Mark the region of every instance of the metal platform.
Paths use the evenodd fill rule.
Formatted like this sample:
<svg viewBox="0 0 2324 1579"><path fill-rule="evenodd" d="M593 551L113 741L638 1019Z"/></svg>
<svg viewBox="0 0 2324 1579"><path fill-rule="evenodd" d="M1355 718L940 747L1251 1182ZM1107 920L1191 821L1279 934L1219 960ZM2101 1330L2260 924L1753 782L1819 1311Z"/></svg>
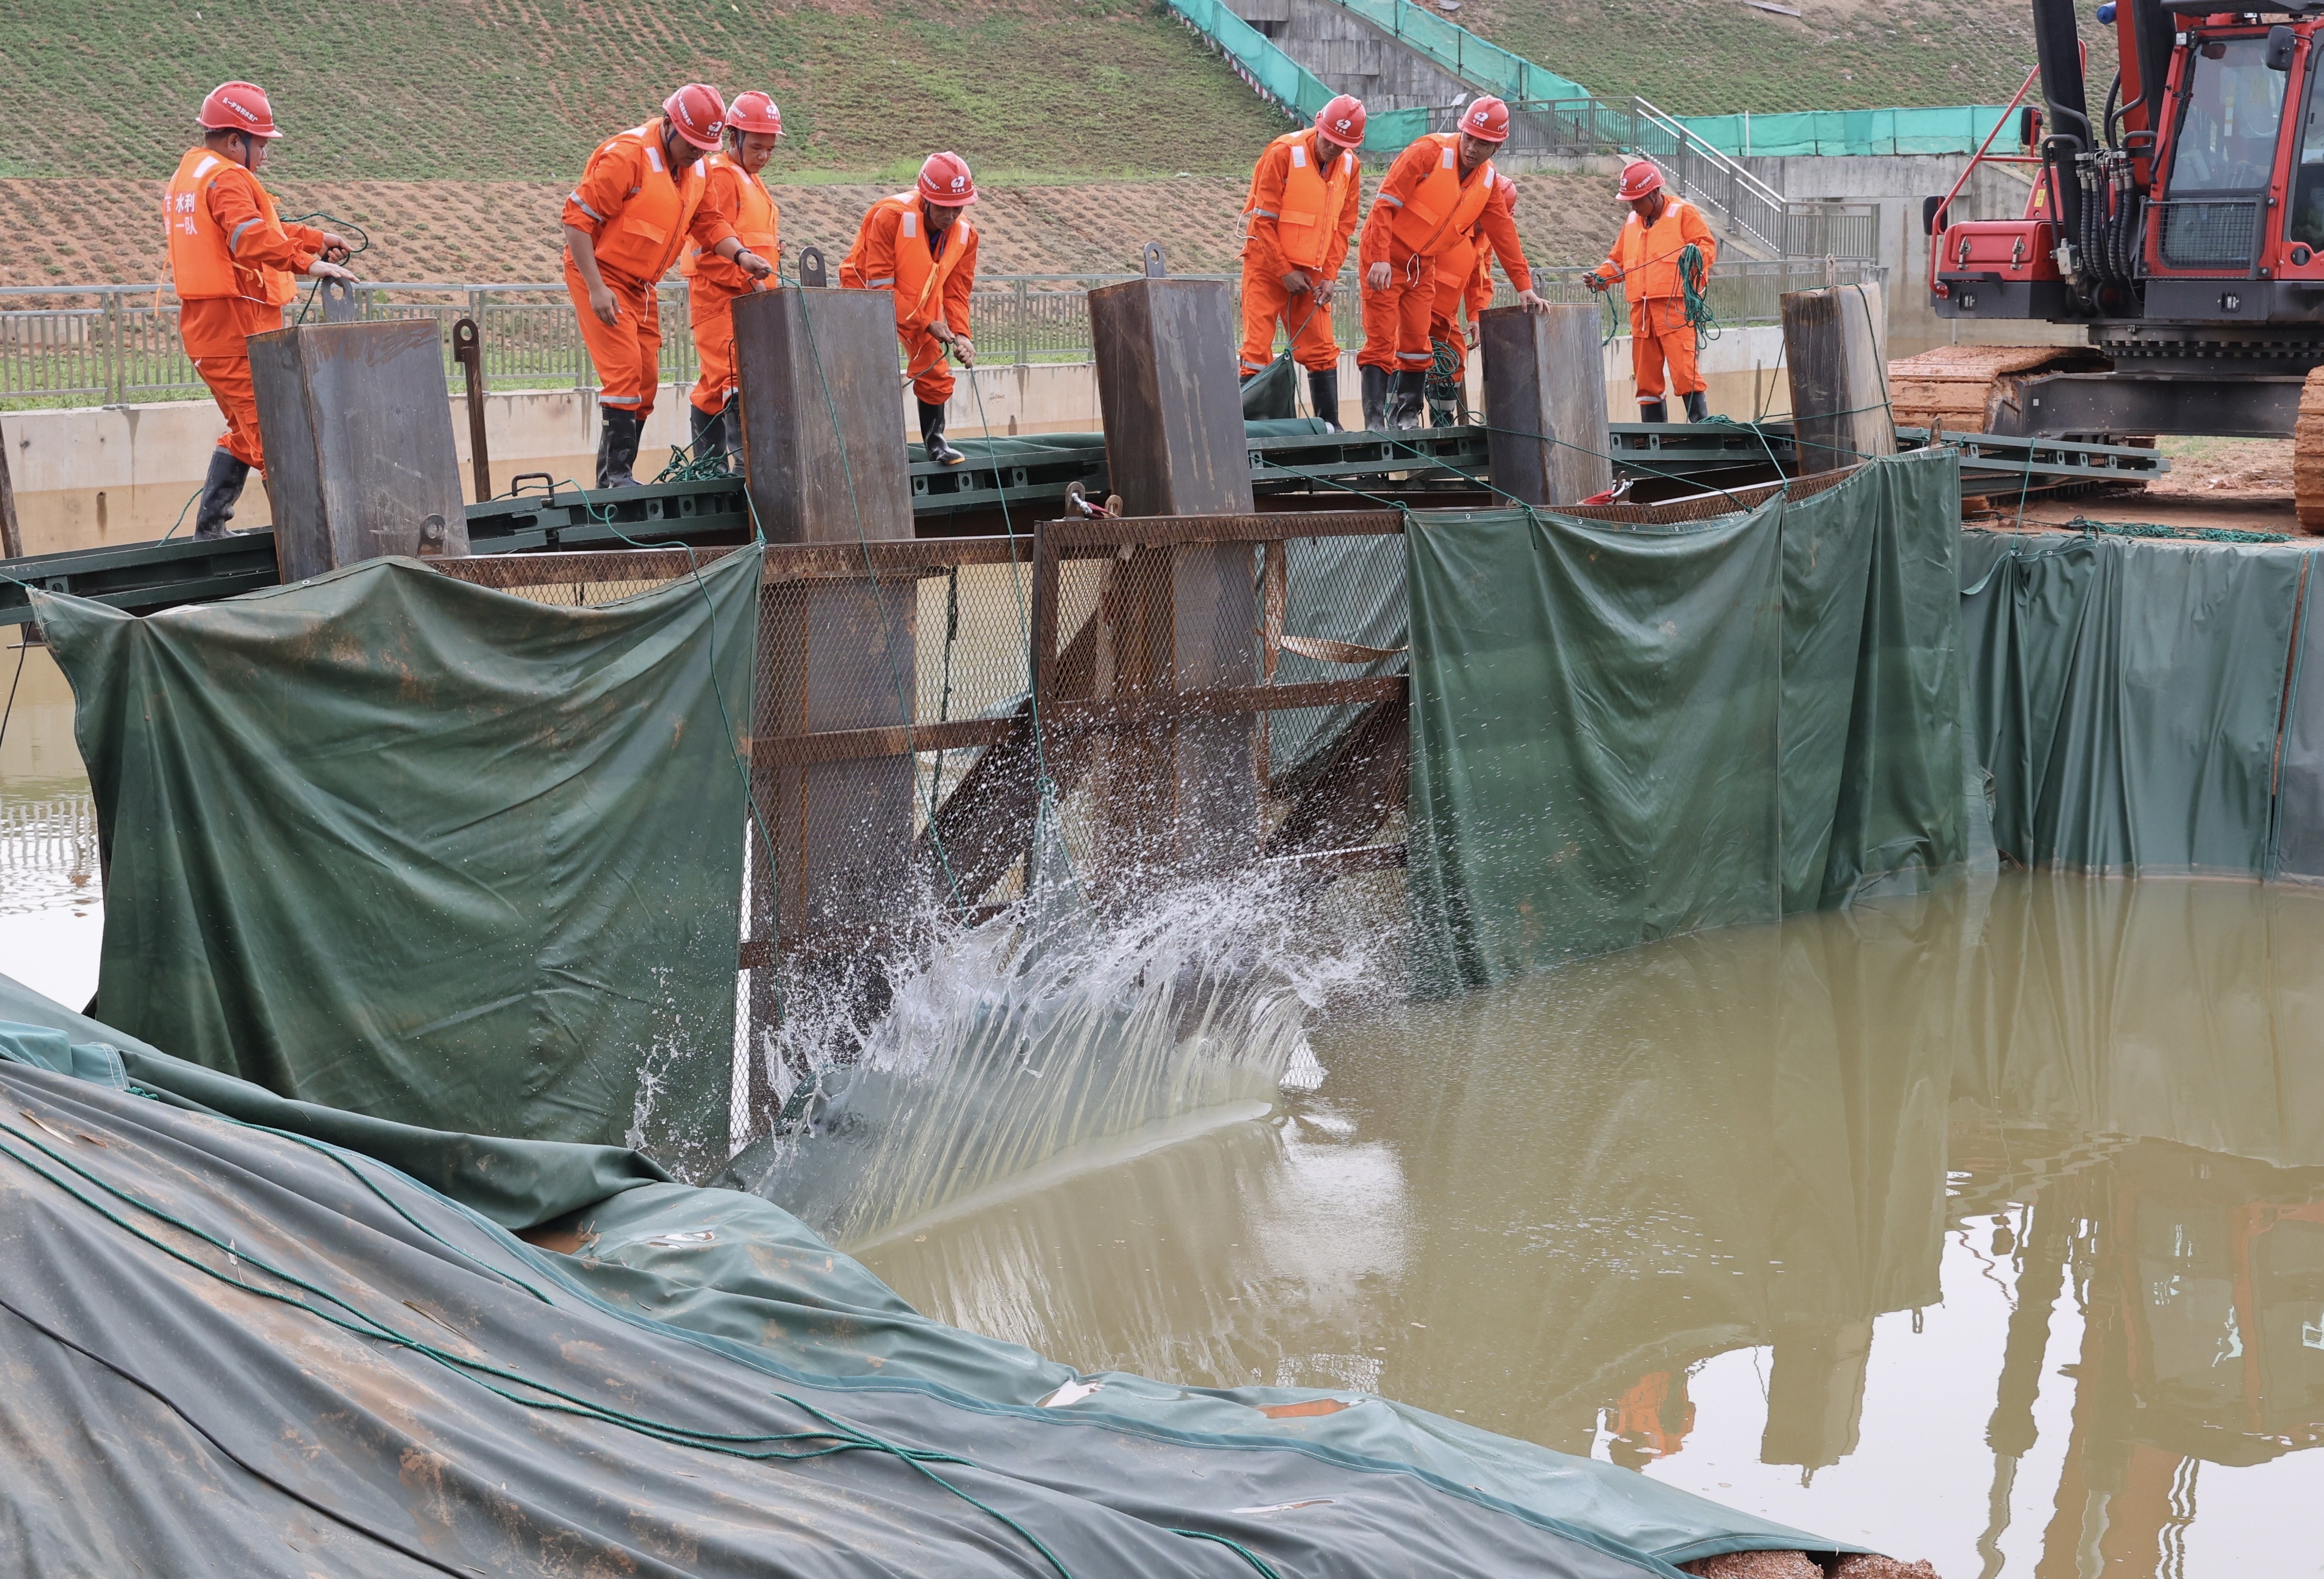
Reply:
<svg viewBox="0 0 2324 1579"><path fill-rule="evenodd" d="M1382 433L1352 432L1254 437L1248 443L1252 486L1260 509L1467 503L1489 498L1488 427L1462 426ZM752 534L749 500L740 477L726 477L601 491L550 490L494 499L466 508L474 554L595 550L630 547L742 543ZM29 620L29 599L19 581L139 612L222 598L279 584L271 528L215 540L134 543L0 561L0 627ZM1094 498L1109 491L1102 435L1057 436L1030 454L984 455L982 441L963 441L971 460L954 468L916 460L908 466L915 523L921 537L1000 531L1004 522L1021 531L1060 512L1068 487L1077 483ZM1617 475L1635 478L1632 498L1649 503L1714 487L1770 481L1794 469L1795 452L1788 422L1611 425L1608 439ZM1964 495L2152 479L2170 466L2154 449L1941 431L1936 439L1962 448ZM1927 429L1898 428L1900 448L1919 448L1932 441Z"/></svg>

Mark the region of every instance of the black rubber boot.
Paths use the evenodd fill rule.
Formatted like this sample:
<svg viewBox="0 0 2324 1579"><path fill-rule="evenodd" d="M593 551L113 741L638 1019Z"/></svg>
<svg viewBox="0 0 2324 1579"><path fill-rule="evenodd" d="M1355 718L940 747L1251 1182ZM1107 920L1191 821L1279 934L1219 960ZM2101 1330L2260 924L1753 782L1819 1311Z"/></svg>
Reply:
<svg viewBox="0 0 2324 1579"><path fill-rule="evenodd" d="M945 466L964 465L967 457L946 442L945 436L945 408L941 404L918 401L917 405L925 453L928 460Z"/></svg>
<svg viewBox="0 0 2324 1579"><path fill-rule="evenodd" d="M233 519L234 508L246 484L251 468L223 447L214 448L196 512L194 536L199 540L226 536L226 523Z"/></svg>
<svg viewBox="0 0 2324 1579"><path fill-rule="evenodd" d="M1688 421L1692 423L1707 422L1711 417L1706 391L1692 391L1683 396Z"/></svg>
<svg viewBox="0 0 2324 1579"><path fill-rule="evenodd" d="M635 412L613 407L601 408L602 425L596 485L599 489L636 486L632 472L641 438L643 420Z"/></svg>
<svg viewBox="0 0 2324 1579"><path fill-rule="evenodd" d="M1332 430L1341 430L1337 368L1321 370L1309 370L1307 374L1311 402L1314 415L1323 420Z"/></svg>
<svg viewBox="0 0 2324 1579"><path fill-rule="evenodd" d="M1666 423L1668 420L1666 403L1661 400L1640 402L1638 420L1643 423Z"/></svg>
<svg viewBox="0 0 2324 1579"><path fill-rule="evenodd" d="M698 462L716 457L723 458L727 452L725 429L727 413L724 409L715 413L708 413L689 402L691 455Z"/></svg>
<svg viewBox="0 0 2324 1579"><path fill-rule="evenodd" d="M1395 377L1389 420L1392 427L1400 429L1411 429L1420 428L1425 400L1425 385L1427 375L1425 372L1399 372Z"/></svg>
<svg viewBox="0 0 2324 1579"><path fill-rule="evenodd" d="M1388 408L1393 374L1383 369L1366 365L1360 367L1361 408L1364 429L1368 431L1384 431L1388 427Z"/></svg>

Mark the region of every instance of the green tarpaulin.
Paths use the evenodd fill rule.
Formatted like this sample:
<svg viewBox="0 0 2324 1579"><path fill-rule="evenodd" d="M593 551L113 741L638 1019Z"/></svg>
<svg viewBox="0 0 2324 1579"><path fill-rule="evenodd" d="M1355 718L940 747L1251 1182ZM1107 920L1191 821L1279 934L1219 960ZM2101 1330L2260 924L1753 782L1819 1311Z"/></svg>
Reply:
<svg viewBox="0 0 2324 1579"><path fill-rule="evenodd" d="M1434 991L1497 982L1536 966L1687 931L1840 902L1876 882L1912 883L1965 857L1955 564L1958 458L1945 449L1876 461L1817 496L1677 526L1628 525L1521 511L1419 514L1406 533L1413 673L1410 892L1416 983Z"/></svg>
<svg viewBox="0 0 2324 1579"><path fill-rule="evenodd" d="M2113 873L2200 873L2248 876L2273 874L2279 736L2287 715L2286 679L2310 549L2299 545L2229 545L2098 536L1968 531L1961 535L1961 616L1969 671L1969 744L1993 779L1993 836L2001 854L2017 863ZM2313 817L2314 799L2301 798L2301 817Z"/></svg>
<svg viewBox="0 0 2324 1579"><path fill-rule="evenodd" d="M18 1569L35 1575L152 1573L185 1579L486 1573L770 1576L1182 1574L1222 1579L1268 1572L1314 1579L1557 1574L1568 1579L1683 1579L1674 1564L1729 1550L1848 1548L1623 1470L1344 1389L1189 1389L1121 1372L1094 1373L929 1319L779 1208L751 1196L659 1181L645 1161L606 1150L404 1131L278 1098L159 1052L0 978L0 1519ZM507 1231L553 1207L558 1219L522 1240Z"/></svg>
<svg viewBox="0 0 2324 1579"><path fill-rule="evenodd" d="M35 593L35 612L77 696L76 725L110 861L98 1013L154 1046L290 1097L408 1124L568 1141L641 1145L675 1173L698 1174L726 1157L745 799L734 731L750 724L760 551L751 548L640 596L595 608L555 606L466 584L410 561L377 560L290 586L141 619L70 597Z"/></svg>

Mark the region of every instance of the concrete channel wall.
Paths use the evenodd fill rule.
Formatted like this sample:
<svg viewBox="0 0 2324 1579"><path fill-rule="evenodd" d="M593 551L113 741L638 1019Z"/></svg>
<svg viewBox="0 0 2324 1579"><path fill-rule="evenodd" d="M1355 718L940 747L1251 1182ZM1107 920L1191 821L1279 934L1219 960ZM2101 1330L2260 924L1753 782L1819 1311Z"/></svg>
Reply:
<svg viewBox="0 0 2324 1579"><path fill-rule="evenodd" d="M152 540L192 526L186 504L198 489L223 424L209 402L188 401L71 410L0 412L0 440L5 441L26 553L38 554ZM1089 432L1100 429L1094 363L1004 365L961 376L947 413L953 436ZM486 421L494 489L504 492L520 473L546 473L558 481L592 478L596 428L591 392L567 390L489 394ZM1775 325L1729 329L1702 356L1714 410L1738 418L1790 409L1779 367L1780 331ZM687 437L686 385L665 387L648 426L639 470L644 476ZM1605 346L1608 405L1616 420L1633 420L1635 410L1628 337ZM1342 357L1342 421L1352 427L1360 417L1352 350ZM473 495L465 406L456 399L451 409L464 494ZM266 524L270 519L263 489L253 484L236 510L235 527ZM916 438L908 398L899 393L899 437Z"/></svg>
<svg viewBox="0 0 2324 1579"><path fill-rule="evenodd" d="M1328 0L1228 0L1228 8L1278 46L1335 92L1355 94L1370 113L1452 105L1476 90L1388 32Z"/></svg>

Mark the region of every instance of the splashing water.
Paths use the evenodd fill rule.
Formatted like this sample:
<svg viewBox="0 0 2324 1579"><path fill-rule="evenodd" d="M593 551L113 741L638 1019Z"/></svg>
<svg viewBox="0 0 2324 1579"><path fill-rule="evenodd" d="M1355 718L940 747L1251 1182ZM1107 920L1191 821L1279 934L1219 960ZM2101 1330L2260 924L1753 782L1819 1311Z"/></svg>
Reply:
<svg viewBox="0 0 2324 1579"><path fill-rule="evenodd" d="M888 1010L868 1027L853 1022L844 991L817 1004L805 990L787 994L783 1063L810 1071L786 1094L787 1131L738 1154L725 1181L772 1198L837 1243L855 1244L1088 1150L1187 1126L1190 1119L1253 1117L1273 1106L1284 1086L1312 1089L1323 1074L1305 1035L1306 1011L1370 980L1368 945L1317 946L1313 898L1269 874L1250 871L1172 888L1122 920L1101 919L1072 881L1043 884L1017 913L968 929L932 924L908 960L890 961ZM861 1048L843 1063L832 1048Z"/></svg>

